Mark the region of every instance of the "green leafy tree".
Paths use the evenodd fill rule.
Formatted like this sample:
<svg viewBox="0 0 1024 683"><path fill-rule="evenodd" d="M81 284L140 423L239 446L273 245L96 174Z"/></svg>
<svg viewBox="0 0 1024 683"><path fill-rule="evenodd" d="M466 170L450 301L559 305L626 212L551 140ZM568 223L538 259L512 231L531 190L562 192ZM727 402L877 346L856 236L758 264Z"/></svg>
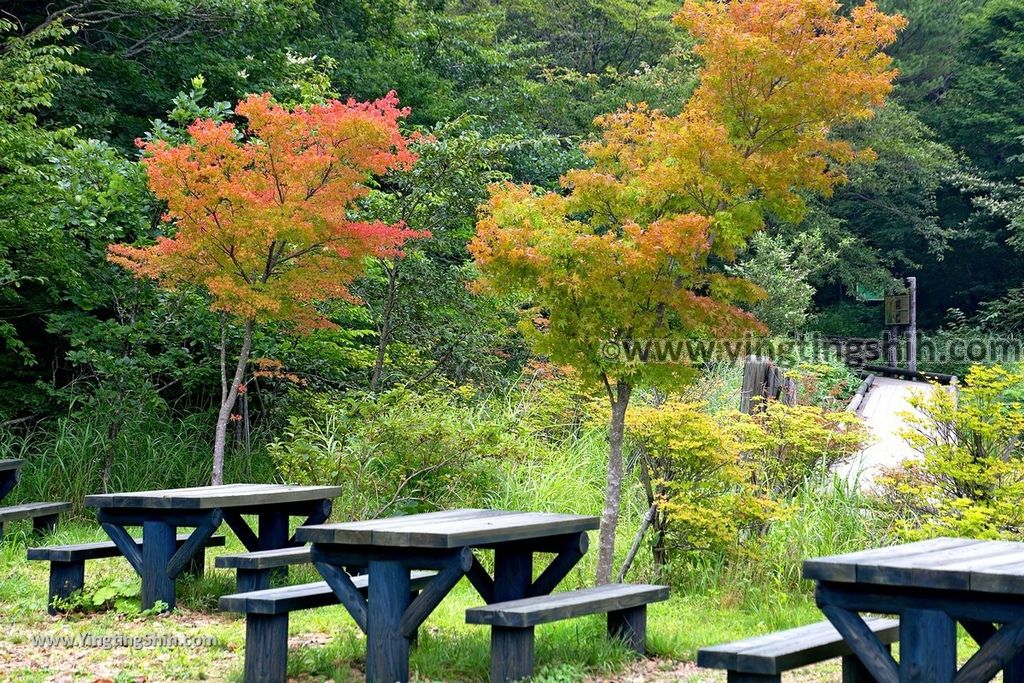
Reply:
<svg viewBox="0 0 1024 683"><path fill-rule="evenodd" d="M637 384L679 382L693 371L685 364L617 364L604 353L605 345L683 335L725 338L760 326L737 305L757 300L760 291L748 281L723 274L718 264L731 261L771 213L798 217L804 206L801 192L827 193L844 179L841 168L857 157L851 145L827 135L832 128L870 118L890 90L895 74L879 49L894 40L903 20L881 14L872 4L856 9L852 20L839 16L832 0L771 1L737 0L726 5L690 0L677 18L695 37L703 64L698 88L678 117L636 106L599 119L602 138L584 148L593 166L564 175L565 193L538 193L530 186L500 185L483 208L472 250L482 274L481 287L491 291L524 294L532 320L524 328L536 352L576 368L584 380L605 388L611 409L609 428L610 447L597 572L598 582L610 581L623 482L622 444L627 406ZM773 31L780 22L789 30Z"/></svg>

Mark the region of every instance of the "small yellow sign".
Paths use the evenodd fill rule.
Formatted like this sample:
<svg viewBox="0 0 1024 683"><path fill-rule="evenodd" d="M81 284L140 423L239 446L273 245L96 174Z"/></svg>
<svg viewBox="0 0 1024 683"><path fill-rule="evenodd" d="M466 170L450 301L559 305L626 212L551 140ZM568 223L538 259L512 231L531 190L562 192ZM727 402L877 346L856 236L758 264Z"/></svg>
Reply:
<svg viewBox="0 0 1024 683"><path fill-rule="evenodd" d="M884 307L885 311L885 324L895 326L910 325L910 299L909 294L902 294L900 295L889 295L885 297Z"/></svg>

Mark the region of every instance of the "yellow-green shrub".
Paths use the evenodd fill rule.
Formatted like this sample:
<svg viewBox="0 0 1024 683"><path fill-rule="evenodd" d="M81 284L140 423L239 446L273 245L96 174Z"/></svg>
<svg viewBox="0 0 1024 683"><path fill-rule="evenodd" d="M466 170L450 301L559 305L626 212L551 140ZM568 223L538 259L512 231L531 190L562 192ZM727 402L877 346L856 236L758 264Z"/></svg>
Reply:
<svg viewBox="0 0 1024 683"><path fill-rule="evenodd" d="M908 539L939 535L1019 539L1024 537L1024 454L1024 405L1021 401L1024 371L998 366L976 366L970 370L958 395L940 390L918 393L910 402L917 412L903 415L908 428L904 436L922 455L920 460L907 462L881 479L884 505L895 515L897 531Z"/></svg>
<svg viewBox="0 0 1024 683"><path fill-rule="evenodd" d="M656 536L654 543L656 557L668 546L681 549L723 549L734 544L744 531L761 525L775 513L776 505L757 490L753 483L753 472L745 459L730 417L720 419L707 413L704 403L673 400L657 407L650 406L634 409L627 417L627 430L640 450L643 465L648 473L653 495L659 509L658 518L653 525Z"/></svg>
<svg viewBox="0 0 1024 683"><path fill-rule="evenodd" d="M817 406L799 405L791 406L775 401L770 401L752 416L733 415L743 449L747 454L756 475L757 483L777 496L791 497L805 480L829 471L833 466L848 459L862 448L867 433L857 415L844 411L829 411Z"/></svg>

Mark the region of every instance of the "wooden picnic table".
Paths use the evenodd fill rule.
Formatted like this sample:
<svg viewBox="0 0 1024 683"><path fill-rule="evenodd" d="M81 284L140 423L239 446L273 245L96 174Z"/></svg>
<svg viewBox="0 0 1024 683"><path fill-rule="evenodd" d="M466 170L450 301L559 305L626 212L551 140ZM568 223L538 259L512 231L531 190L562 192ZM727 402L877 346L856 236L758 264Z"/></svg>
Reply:
<svg viewBox="0 0 1024 683"><path fill-rule="evenodd" d="M312 543L311 556L319 571L367 637L367 681L371 683L391 683L408 681L410 637L465 575L487 604L549 594L583 557L588 545L587 531L599 528L599 518L586 516L476 509L463 509L376 520L300 527L295 534L298 540ZM437 570L437 574L416 597L410 594L410 572L414 570ZM344 568L365 567L368 574L368 591L366 599L356 588ZM473 553L473 548L494 550L494 576L490 576ZM533 574L535 552L555 553L555 557L534 581Z"/></svg>
<svg viewBox="0 0 1024 683"><path fill-rule="evenodd" d="M1024 543L945 538L809 560L804 563L804 577L817 581L816 602L878 683L975 683L991 680L1002 670L1004 683L1024 683ZM866 626L861 613L900 615L899 664ZM978 643L979 650L957 671L957 622Z"/></svg>
<svg viewBox="0 0 1024 683"><path fill-rule="evenodd" d="M19 479L21 469L24 465L25 461L21 459L5 459L0 461L0 501L15 487Z"/></svg>
<svg viewBox="0 0 1024 683"><path fill-rule="evenodd" d="M293 516L305 517L305 524L316 524L326 521L331 511L332 499L341 494L341 487L262 484L231 484L229 485L92 495L85 497L85 505L97 508L97 520L142 579L142 607L149 610L160 600L170 609L175 606L175 578L188 567L189 561L199 553L223 521L232 529L249 551L278 549L298 544L289 534L289 519ZM195 527L194 531L180 548L176 548L176 527ZM142 526L142 552L125 526ZM258 526L253 531L242 515L256 515Z"/></svg>

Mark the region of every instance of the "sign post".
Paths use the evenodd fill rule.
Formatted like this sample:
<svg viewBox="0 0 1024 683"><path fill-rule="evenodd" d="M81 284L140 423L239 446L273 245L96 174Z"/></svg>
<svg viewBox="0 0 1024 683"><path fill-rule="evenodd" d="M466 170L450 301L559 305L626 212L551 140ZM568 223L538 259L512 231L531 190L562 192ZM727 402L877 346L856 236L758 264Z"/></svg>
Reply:
<svg viewBox="0 0 1024 683"><path fill-rule="evenodd" d="M917 372L917 318L916 314L917 300L917 284L916 277L907 277L908 292L904 294L886 296L884 304L886 332L886 339L887 361L891 367L896 367L898 362L898 354L897 350L901 327L907 327L907 361L908 369Z"/></svg>
<svg viewBox="0 0 1024 683"><path fill-rule="evenodd" d="M909 292L908 296L909 300L909 324L907 344L908 362L908 369L913 372L917 372L917 281L916 277L908 277L907 280Z"/></svg>

